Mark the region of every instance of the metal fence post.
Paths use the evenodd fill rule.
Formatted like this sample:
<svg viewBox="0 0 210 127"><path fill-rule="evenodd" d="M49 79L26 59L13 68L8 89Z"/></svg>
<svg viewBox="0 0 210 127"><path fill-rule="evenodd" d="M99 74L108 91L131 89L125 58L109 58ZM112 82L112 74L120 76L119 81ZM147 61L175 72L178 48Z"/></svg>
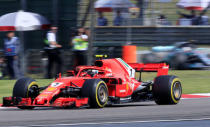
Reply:
<svg viewBox="0 0 210 127"><path fill-rule="evenodd" d="M95 34L94 36L95 30L94 31L95 21L95 13L94 4L95 0L89 0L90 4L90 15L91 19L90 26L90 34L89 38L88 53L88 65L91 65L93 58L93 49L92 51L94 38Z"/></svg>
<svg viewBox="0 0 210 127"><path fill-rule="evenodd" d="M25 38L24 31L20 31L19 33L20 39L20 65L21 73L24 75L26 72L26 66L27 66L25 57L24 52L25 54L25 47L24 49L25 45L24 47L25 42ZM27 7L27 0L21 0L20 2L21 6L21 10L26 11Z"/></svg>
<svg viewBox="0 0 210 127"><path fill-rule="evenodd" d="M53 25L57 26L58 24L58 0L53 0L52 3L52 11L53 21Z"/></svg>
<svg viewBox="0 0 210 127"><path fill-rule="evenodd" d="M151 6L151 24L154 25L155 25L155 17L154 4L153 2L155 1L151 0L151 4L150 2Z"/></svg>
<svg viewBox="0 0 210 127"><path fill-rule="evenodd" d="M21 0L21 10L24 10L24 12L27 8L27 0Z"/></svg>
<svg viewBox="0 0 210 127"><path fill-rule="evenodd" d="M140 19L140 25L144 25L144 13L145 9L144 5L145 1L143 0L138 0L138 6L140 9L139 17Z"/></svg>

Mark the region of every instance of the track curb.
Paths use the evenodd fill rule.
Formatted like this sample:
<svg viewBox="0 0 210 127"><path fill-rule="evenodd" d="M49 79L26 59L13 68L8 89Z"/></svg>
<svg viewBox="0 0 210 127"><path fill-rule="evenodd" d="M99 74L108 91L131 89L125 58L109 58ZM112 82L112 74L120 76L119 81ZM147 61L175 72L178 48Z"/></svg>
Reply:
<svg viewBox="0 0 210 127"><path fill-rule="evenodd" d="M203 98L210 98L210 93L197 93L195 94L182 94L182 97L180 98L185 99L190 99Z"/></svg>

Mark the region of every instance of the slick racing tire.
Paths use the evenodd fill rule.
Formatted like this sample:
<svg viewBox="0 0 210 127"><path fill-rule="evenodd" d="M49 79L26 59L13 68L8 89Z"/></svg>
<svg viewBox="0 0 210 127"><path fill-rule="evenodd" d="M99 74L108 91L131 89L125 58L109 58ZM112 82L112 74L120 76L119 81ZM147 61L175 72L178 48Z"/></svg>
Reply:
<svg viewBox="0 0 210 127"><path fill-rule="evenodd" d="M18 80L17 81L14 86L13 91L13 97L22 98L29 98L33 99L39 95L39 91L38 88L39 88L38 84L35 82L36 81L30 78L22 78ZM32 109L35 107L31 106L18 106L18 108L23 109Z"/></svg>
<svg viewBox="0 0 210 127"><path fill-rule="evenodd" d="M101 108L105 107L108 101L108 89L106 84L103 80L99 79L90 79L86 80L82 88L81 93L82 97L88 97L89 101L89 104L91 108Z"/></svg>
<svg viewBox="0 0 210 127"><path fill-rule="evenodd" d="M180 80L175 76L167 75L163 76L156 77L152 88L153 96L156 103L156 104L163 105L177 104L179 101L181 97L182 93L182 89Z"/></svg>

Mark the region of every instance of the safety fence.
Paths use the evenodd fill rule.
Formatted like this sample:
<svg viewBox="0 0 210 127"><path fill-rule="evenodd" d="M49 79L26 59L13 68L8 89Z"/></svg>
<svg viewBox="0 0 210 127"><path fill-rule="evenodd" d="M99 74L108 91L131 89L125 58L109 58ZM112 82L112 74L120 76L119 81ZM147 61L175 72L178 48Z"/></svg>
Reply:
<svg viewBox="0 0 210 127"><path fill-rule="evenodd" d="M38 77L42 78L46 77L47 70L47 66L48 60L46 55L44 51L42 50L35 49L33 50L31 49L26 52L26 66L27 74L42 74ZM107 58L117 58L122 56L122 48L119 46L94 46L93 49L93 59L92 63L93 65L94 60L98 59L94 56L97 55L105 54L109 57ZM62 67L63 72L65 72L68 70L75 69L73 68L74 62L74 58L73 51L71 50L61 50L62 64L63 64Z"/></svg>
<svg viewBox="0 0 210 127"><path fill-rule="evenodd" d="M181 0L185 3L181 3L182 4L186 4L185 7L180 5L180 4L180 0L128 0L135 6L131 8L128 8L120 9L121 15L124 21L121 25L123 26L140 25L147 26L162 25L167 26L182 25L196 25L191 23L191 20L193 20L193 17L197 17L201 16L202 21L203 22L198 25L208 25L209 23L209 19L210 13L209 9L206 9L206 7L209 4L205 1L201 1L202 3L203 10L196 10L195 13L192 13L192 8L190 9L184 8L190 6L190 5L197 6L202 5L199 3L192 3L186 2L189 0ZM92 21L90 14L90 0L79 0L78 5L78 25L81 26L89 26L91 21ZM107 26L112 26L114 25L113 21L117 14L118 9L113 9L113 11L107 12L103 12L103 17L107 19L108 23L107 22ZM100 16L99 11L95 11L95 20L97 21L98 17ZM91 0L95 2L100 0ZM205 10L205 9L208 11L202 11Z"/></svg>
<svg viewBox="0 0 210 127"><path fill-rule="evenodd" d="M145 46L164 45L168 45L172 44L176 42L188 41L192 41L197 44L210 44L210 27L208 26L198 26L184 27L178 26L180 27L170 26L158 26L154 27L138 26L131 26L133 27L125 26L126 27L120 26L122 27L96 27L95 30L95 39L94 43L97 45L123 45L131 43L132 44L140 46Z"/></svg>
<svg viewBox="0 0 210 127"><path fill-rule="evenodd" d="M92 49L93 49L93 57L97 54L107 54L111 58L122 57L122 46L127 44L131 44L139 46L144 46L165 45L170 45L176 42L189 41L193 41L193 43L200 45L210 45L210 37L209 35L210 31L210 27L208 26L178 27L161 27L163 26L155 27L144 27L139 26L137 27L96 27L94 34L94 41ZM43 75L46 73L47 59L46 55L45 55L43 50L32 50L32 49L27 51L26 55L27 63L27 72L31 74L42 73ZM63 64L63 70L65 71L73 68L73 53L71 49L62 50ZM128 29L130 29L130 33L128 33Z"/></svg>

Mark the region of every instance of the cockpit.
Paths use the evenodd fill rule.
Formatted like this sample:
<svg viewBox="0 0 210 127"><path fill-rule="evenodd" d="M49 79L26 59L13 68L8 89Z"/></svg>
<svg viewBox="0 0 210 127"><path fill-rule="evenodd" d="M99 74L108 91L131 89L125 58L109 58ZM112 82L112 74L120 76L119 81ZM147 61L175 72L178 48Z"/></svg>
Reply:
<svg viewBox="0 0 210 127"><path fill-rule="evenodd" d="M75 70L73 70L67 72L68 76L72 76L83 77L94 77L101 76L105 75L106 70L100 67L93 67L95 66L90 67L84 66L86 67L82 66L77 67Z"/></svg>

